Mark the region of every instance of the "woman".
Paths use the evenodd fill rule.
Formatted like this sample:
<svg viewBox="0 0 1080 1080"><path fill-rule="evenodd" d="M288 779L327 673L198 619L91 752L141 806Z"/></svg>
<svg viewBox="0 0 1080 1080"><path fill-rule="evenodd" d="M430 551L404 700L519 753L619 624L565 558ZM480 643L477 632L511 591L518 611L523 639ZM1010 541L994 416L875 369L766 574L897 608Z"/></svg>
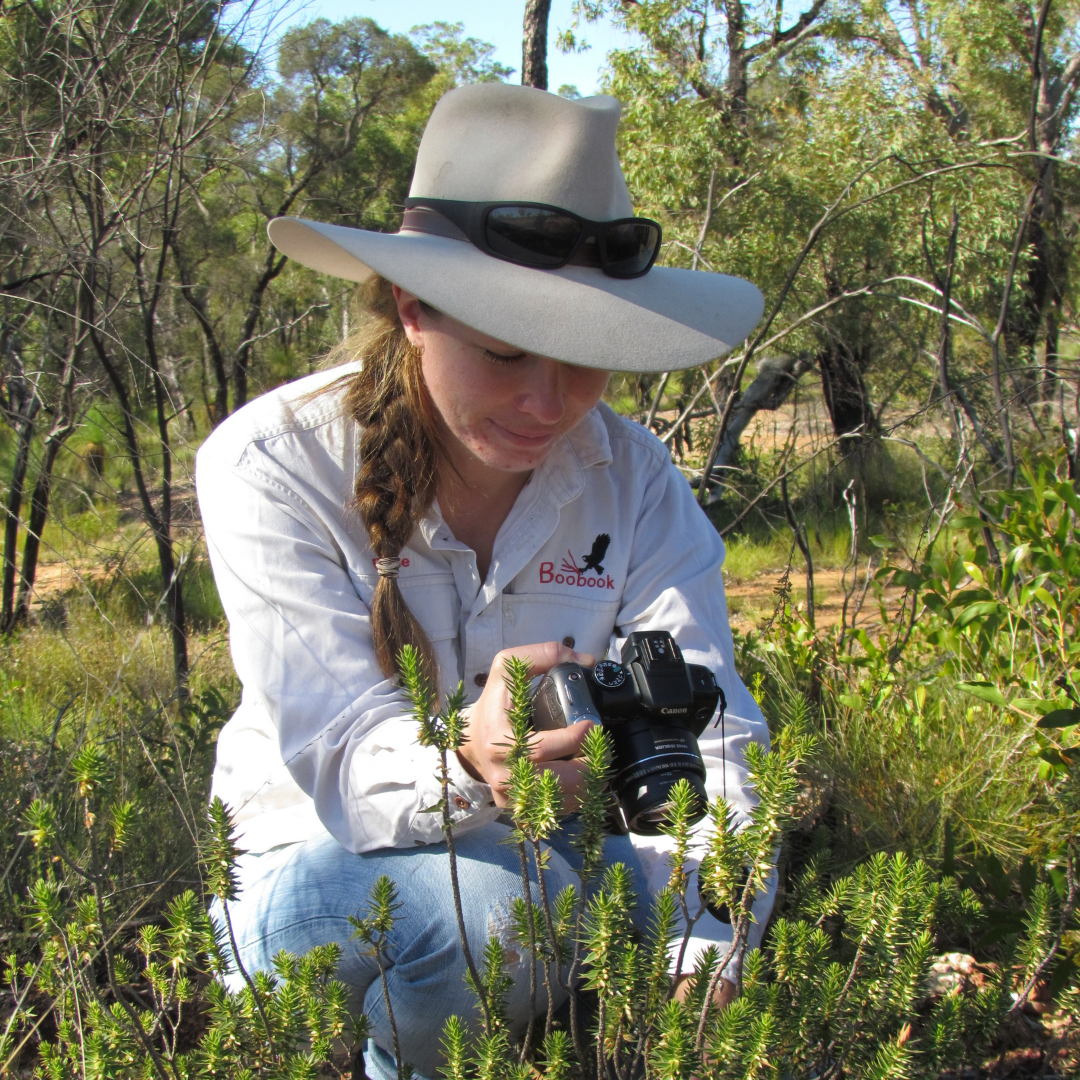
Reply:
<svg viewBox="0 0 1080 1080"><path fill-rule="evenodd" d="M392 1040L375 964L350 937L349 915L365 910L369 888L381 873L393 877L404 903L394 933L389 983L404 1056L425 1076L435 1075L442 1022L452 1013L473 1017L450 892L440 816L426 811L440 800L435 751L420 746L396 679L395 658L403 644L414 643L444 691L464 680L470 699L467 740L452 767L451 789L468 933L475 952L494 933L512 950L509 913L521 886L515 853L504 845L506 655L524 656L537 676L561 661L613 657L630 631L665 628L689 660L712 668L727 698L726 739L711 726L701 740L710 798L724 791L744 819L752 803L741 752L747 741L768 742L764 721L735 671L720 572L723 546L660 442L599 403L610 371L686 368L723 354L744 337L762 313L759 291L737 278L652 267L660 243L660 226L633 216L614 146L619 104L607 97L571 101L523 87L483 84L452 91L438 103L423 137L402 231L391 236L288 218L271 222L270 236L283 253L318 270L362 283L365 323L338 353L349 363L265 395L220 425L198 454L198 490L214 572L228 620L243 703L220 735L214 789L233 810L247 854L241 861L242 896L229 908L245 967L263 970L282 947L297 954L332 940L344 949L339 971L372 1021L376 1046L368 1067L393 1075ZM643 900L668 880L665 837L610 837L604 855L633 869ZM558 775L570 800L579 782L584 723L538 734L533 759ZM711 942L730 942L731 929L706 914L695 927L685 966ZM511 962L511 1012L519 1029L528 1018L527 963ZM552 840L552 888L573 881L574 856L563 834ZM766 895L755 908L762 927L772 901Z"/></svg>

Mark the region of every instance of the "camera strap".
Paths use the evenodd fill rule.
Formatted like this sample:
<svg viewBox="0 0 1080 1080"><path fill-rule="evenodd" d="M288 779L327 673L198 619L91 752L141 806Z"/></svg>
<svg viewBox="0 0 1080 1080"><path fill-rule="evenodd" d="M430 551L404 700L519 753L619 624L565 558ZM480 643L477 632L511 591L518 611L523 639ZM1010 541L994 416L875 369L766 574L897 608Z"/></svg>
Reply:
<svg viewBox="0 0 1080 1080"><path fill-rule="evenodd" d="M714 727L718 725L721 727L722 769L722 791L723 797L726 802L726 740L724 722L727 703L725 693L717 681L717 689L719 693L719 711Z"/></svg>

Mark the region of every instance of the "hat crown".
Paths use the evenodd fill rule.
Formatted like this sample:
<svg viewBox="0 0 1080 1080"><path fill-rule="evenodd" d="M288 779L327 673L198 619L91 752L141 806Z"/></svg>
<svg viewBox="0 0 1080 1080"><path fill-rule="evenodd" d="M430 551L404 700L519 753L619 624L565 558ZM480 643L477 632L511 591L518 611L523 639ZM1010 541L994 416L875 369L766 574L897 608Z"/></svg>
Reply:
<svg viewBox="0 0 1080 1080"><path fill-rule="evenodd" d="M450 91L440 99L430 118L419 147L410 196L480 202L520 201L553 204L595 221L633 216L633 208L616 152L615 139L621 108L616 98L602 95L571 100L534 88L495 83L469 85Z"/></svg>

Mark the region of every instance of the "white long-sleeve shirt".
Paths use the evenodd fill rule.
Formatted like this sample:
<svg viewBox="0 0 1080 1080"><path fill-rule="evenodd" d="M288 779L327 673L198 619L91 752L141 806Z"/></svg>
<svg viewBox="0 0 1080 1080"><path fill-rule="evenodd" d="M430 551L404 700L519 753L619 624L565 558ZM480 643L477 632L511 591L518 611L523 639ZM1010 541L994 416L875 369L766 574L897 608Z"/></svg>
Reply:
<svg viewBox="0 0 1080 1080"><path fill-rule="evenodd" d="M340 392L314 392L352 370L348 366L302 379L255 400L218 427L197 454L197 488L211 563L229 626L233 662L243 688L241 704L220 734L212 789L235 813L242 848L259 853L329 833L354 853L441 842L441 816L422 811L440 801L436 750L420 746L404 694L382 674L374 654L369 612L377 576L367 534L352 501L358 463L358 427L343 411ZM497 535L486 581L478 575L475 553L454 537L434 505L403 552L398 582L405 600L433 643L445 689L462 681L474 701L498 651L510 647L564 638L581 652L618 659L620 644L635 630L659 628L672 632L687 661L711 667L727 698L724 736L711 724L700 739L710 799L724 792L744 820L755 800L746 782L743 748L750 740L769 745L765 719L737 674L720 570L725 548L663 445L653 435L600 404L560 440L532 475ZM489 790L451 758L453 821L462 833L498 816ZM668 881L667 837L631 836L652 891ZM732 929L705 913L694 929L684 968L711 942L724 951ZM598 568L578 571L602 533L611 538ZM773 902L771 891L756 902L754 945Z"/></svg>

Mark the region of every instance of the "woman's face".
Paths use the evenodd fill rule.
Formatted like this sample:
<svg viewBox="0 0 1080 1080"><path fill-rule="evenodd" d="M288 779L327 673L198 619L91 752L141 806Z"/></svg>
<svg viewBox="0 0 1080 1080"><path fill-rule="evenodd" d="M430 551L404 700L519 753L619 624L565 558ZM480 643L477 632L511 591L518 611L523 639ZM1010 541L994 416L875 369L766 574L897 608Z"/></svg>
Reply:
<svg viewBox="0 0 1080 1080"><path fill-rule="evenodd" d="M607 372L580 367L521 351L512 346L467 327L445 315L426 312L415 296L395 286L394 292L403 325L411 343L422 350L422 370L433 401L451 437L487 467L509 472L530 471L542 462L558 438L575 426L598 402L607 384Z"/></svg>

